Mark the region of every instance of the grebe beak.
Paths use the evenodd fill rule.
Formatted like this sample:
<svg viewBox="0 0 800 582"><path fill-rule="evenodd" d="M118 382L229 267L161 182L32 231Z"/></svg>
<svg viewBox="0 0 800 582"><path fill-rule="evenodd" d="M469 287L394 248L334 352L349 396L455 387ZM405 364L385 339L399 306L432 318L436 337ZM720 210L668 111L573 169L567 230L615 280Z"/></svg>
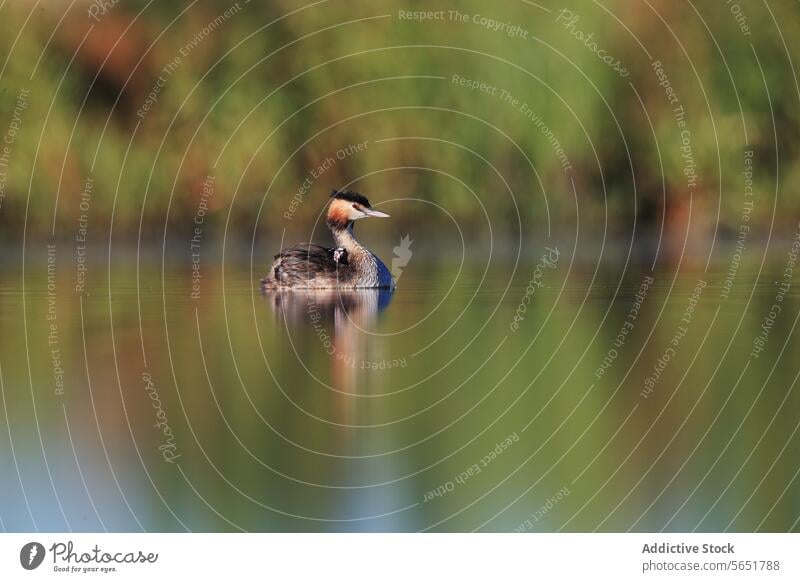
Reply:
<svg viewBox="0 0 800 582"><path fill-rule="evenodd" d="M385 213L370 209L365 208L361 211L365 214L370 217L377 217L386 218L390 217L390 215Z"/></svg>

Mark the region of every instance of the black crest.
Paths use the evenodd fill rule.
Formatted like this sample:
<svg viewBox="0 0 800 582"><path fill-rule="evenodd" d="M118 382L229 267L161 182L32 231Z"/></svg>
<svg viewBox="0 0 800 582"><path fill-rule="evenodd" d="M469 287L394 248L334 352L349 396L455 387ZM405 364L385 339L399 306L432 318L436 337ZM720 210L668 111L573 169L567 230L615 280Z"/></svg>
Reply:
<svg viewBox="0 0 800 582"><path fill-rule="evenodd" d="M358 193L349 190L341 191L333 190L330 196L332 198L349 201L355 203L357 203L367 208L371 208L371 205L366 197Z"/></svg>

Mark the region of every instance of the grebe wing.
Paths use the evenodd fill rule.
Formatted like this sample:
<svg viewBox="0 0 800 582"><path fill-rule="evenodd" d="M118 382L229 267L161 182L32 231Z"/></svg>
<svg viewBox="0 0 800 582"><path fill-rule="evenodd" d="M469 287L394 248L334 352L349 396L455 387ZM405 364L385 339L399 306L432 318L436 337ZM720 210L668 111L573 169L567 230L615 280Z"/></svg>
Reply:
<svg viewBox="0 0 800 582"><path fill-rule="evenodd" d="M343 249L328 248L312 243L304 243L284 249L276 255L273 265L273 276L276 281L283 285L301 285L319 277L331 277L336 280L338 266L347 264L347 252Z"/></svg>

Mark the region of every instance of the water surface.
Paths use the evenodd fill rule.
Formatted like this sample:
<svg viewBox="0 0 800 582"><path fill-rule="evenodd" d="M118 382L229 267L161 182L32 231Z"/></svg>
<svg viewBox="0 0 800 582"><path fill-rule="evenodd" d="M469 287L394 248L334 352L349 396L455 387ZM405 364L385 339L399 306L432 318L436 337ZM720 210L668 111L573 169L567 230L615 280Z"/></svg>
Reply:
<svg viewBox="0 0 800 582"><path fill-rule="evenodd" d="M46 254L29 256L25 274L11 266L0 290L2 401L0 518L6 530L457 531L704 531L797 530L800 513L797 452L797 346L793 335L799 298L794 286L777 299L786 256L776 252L761 270L743 266L730 293L723 291L728 263L652 269L649 261L618 258L593 261L539 244L487 263L442 253L412 258L392 294L373 291L261 295L247 255L205 261L193 296L191 269L184 260L136 261L134 253L110 262L101 255L91 264L86 292L75 293L75 268L66 252L48 281ZM777 302L783 309L764 334L765 319Z"/></svg>

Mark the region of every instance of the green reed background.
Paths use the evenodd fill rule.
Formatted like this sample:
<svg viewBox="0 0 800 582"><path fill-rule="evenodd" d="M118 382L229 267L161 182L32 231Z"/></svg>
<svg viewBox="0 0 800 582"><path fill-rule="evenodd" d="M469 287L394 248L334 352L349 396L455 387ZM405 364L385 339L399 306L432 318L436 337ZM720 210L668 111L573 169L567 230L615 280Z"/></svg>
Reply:
<svg viewBox="0 0 800 582"><path fill-rule="evenodd" d="M679 131L651 63L659 59L687 114L698 175L692 210L713 226L719 205L722 229L737 225L739 198L719 194L740 186L743 148L753 148L759 190L771 199L776 184L794 183L800 170L796 164L800 118L798 79L790 72L800 58L798 5L794 2L730 4L723 2L572 2L546 5L550 13L522 0L486 3L327 1L303 7L302 3L274 0L267 2L121 2L90 18L91 4L6 2L0 20L0 122L10 123L20 88L29 90L21 127L10 151L1 217L3 236L19 233L25 220L29 234L48 235L57 208L57 229L80 214L79 197L88 176L95 180L91 211L96 228L114 223L118 233L146 226L179 225L187 208L193 214L207 174L218 178L211 212L246 232L256 224L271 230L282 224L289 199L317 165L347 144L370 141L367 151L331 168L309 191L312 198L383 168L431 166L457 177L474 190L495 220L515 220L510 197L494 195L503 184L457 147L399 141L377 148L377 139L417 135L455 142L487 158L510 181L523 221L542 223L541 190L546 189L553 220L572 221L575 201L552 146L515 108L490 95L451 83L454 74L506 90L535 109L568 153L586 227L598 226L606 219L612 230L627 230L635 217L646 230L664 219L679 221L687 203ZM376 198L414 195L444 205L461 221L480 220L480 210L469 193L448 176L434 172L401 173L384 170L361 184ZM515 38L472 22L400 20L398 11L424 9L479 14L525 29L528 39ZM603 63L556 18L563 7L580 17L573 28L593 35L600 47L623 62L630 76L624 78ZM155 102L143 117L137 115L168 64L199 34L203 37L166 76ZM781 222L797 210L798 199L780 188ZM318 198L297 208L298 223L316 214L321 203ZM754 220L770 224L771 204L756 206ZM233 12L205 36L201 31L228 9ZM539 172L539 185L529 164Z"/></svg>

